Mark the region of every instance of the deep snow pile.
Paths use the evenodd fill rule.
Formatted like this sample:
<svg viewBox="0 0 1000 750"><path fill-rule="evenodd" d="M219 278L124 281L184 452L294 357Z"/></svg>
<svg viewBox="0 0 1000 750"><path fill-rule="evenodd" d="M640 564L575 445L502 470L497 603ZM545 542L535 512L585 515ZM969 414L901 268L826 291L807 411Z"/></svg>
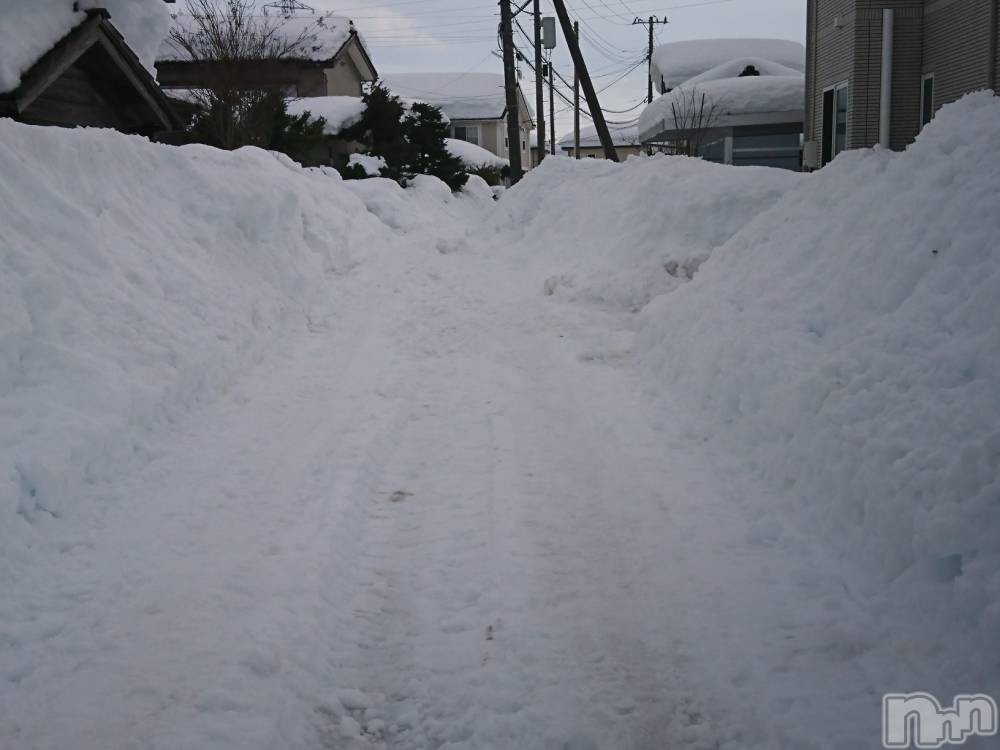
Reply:
<svg viewBox="0 0 1000 750"><path fill-rule="evenodd" d="M505 193L496 221L524 247L527 243L542 250L532 254L548 294L595 301L612 307L639 310L655 296L670 290L692 277L708 255L756 216L804 181L804 176L786 171L751 167L734 170L682 157L657 156L652 158L634 157L619 165L604 160L546 159L539 168L529 172L515 190Z"/></svg>
<svg viewBox="0 0 1000 750"><path fill-rule="evenodd" d="M1000 625L1000 426L1000 220L1000 154L991 146L1000 136L1000 98L978 93L942 110L906 153L847 152L748 225L715 253L691 286L651 304L644 313L640 350L665 391L683 393L698 429L738 443L762 475L788 495L847 554L870 562L882 582L892 582L928 604L948 600L953 617L994 635Z"/></svg>
<svg viewBox="0 0 1000 750"><path fill-rule="evenodd" d="M142 452L145 438L180 413L212 399L288 331L321 322L331 283L419 222L441 222L443 214L469 203L492 205L491 195L454 196L433 178L422 178L420 189L406 190L384 179L351 191L333 169L303 169L283 156L251 148L229 153L201 146L168 147L109 131L36 128L0 119L0 226L0 471L0 566L16 565L14 550L26 550L56 517L60 533L70 533L87 510L74 504L82 482L99 481ZM367 209L365 201L395 206L393 228Z"/></svg>
<svg viewBox="0 0 1000 750"><path fill-rule="evenodd" d="M688 437L749 469L769 494L747 488L743 511L757 521L748 543L773 547L804 563L806 549L820 548L841 559L821 574L842 580L843 598L829 601L825 614L802 611L800 627L813 634L833 662L864 676L857 691L928 690L942 695L1000 689L1000 667L993 646L1000 623L1000 312L1000 154L1000 98L980 92L944 108L907 152L852 151L814 175L718 166L680 159L632 160L623 165L548 160L501 200L510 221L535 207L522 232L541 236L533 264L549 292L569 291L641 308L633 347L651 392L659 393L663 422L682 425ZM866 708L857 696L823 702L819 683L788 688L817 694L802 701L802 721L830 722ZM773 716L780 700L762 703L751 694L786 680L787 666L754 680L732 674L732 705L746 703L749 714ZM673 263L708 256L690 283L677 283ZM805 651L791 649L787 658L804 665ZM819 572L803 569L803 581Z"/></svg>

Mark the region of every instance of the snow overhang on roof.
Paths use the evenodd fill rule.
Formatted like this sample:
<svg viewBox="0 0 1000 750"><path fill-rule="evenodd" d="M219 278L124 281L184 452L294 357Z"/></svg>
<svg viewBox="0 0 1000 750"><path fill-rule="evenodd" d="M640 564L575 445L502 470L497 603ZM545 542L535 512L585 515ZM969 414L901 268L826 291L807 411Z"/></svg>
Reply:
<svg viewBox="0 0 1000 750"><path fill-rule="evenodd" d="M680 41L659 46L653 51L652 61L654 85L658 88L662 85L669 90L728 61L740 58L753 58L767 60L800 73L805 71L805 47L799 42L777 39L713 39Z"/></svg>

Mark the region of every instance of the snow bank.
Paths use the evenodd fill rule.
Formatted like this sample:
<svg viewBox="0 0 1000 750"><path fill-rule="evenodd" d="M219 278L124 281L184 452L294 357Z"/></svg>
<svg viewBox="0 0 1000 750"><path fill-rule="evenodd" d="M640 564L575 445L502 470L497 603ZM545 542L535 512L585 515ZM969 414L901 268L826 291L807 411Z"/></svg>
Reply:
<svg viewBox="0 0 1000 750"><path fill-rule="evenodd" d="M992 146L1000 136L1000 98L978 93L944 109L906 153L847 152L748 225L715 253L693 284L648 306L641 343L646 362L664 388L682 394L694 409L692 425L737 442L764 478L796 499L796 507L852 557L868 560L879 578L915 592L925 585L955 606L952 616L995 636L1000 623L1000 430L995 419L1000 412L1000 219L1000 155Z"/></svg>
<svg viewBox="0 0 1000 750"><path fill-rule="evenodd" d="M712 589L712 574L686 567L697 548L679 554L667 576L704 576L704 600L672 621L693 617L694 670L703 675L714 710L703 726L729 726L733 741L692 746L746 748L867 747L878 734L878 698L886 691L926 690L950 701L957 692L1000 692L995 643L1000 624L1000 217L1000 99L980 92L942 109L907 152L847 151L815 175L715 166L678 158L637 159L624 164L548 159L499 202L540 285L550 294L642 308L622 325L638 330L600 344L619 361L635 359L653 422L680 434L662 447L663 461L673 460L685 440L716 456L718 474L742 477L743 486L723 513L706 505L707 527L746 518L745 541L704 566L715 569L754 564L754 550L774 550L785 562L758 572L789 595L772 605L766 585L735 607L739 594ZM736 649L723 646L726 629L737 630ZM681 278L707 255L689 283ZM663 508L673 523L678 511L671 502Z"/></svg>
<svg viewBox="0 0 1000 750"><path fill-rule="evenodd" d="M84 0L79 3L80 10L74 12L72 0L5 0L0 17L0 94L14 89L19 85L22 75L59 40L86 19L85 8L106 8L111 15L111 22L122 35L143 64L155 75L153 63L162 39L167 35L170 19L167 7L161 0Z"/></svg>
<svg viewBox="0 0 1000 750"><path fill-rule="evenodd" d="M508 160L500 158L486 149L463 140L448 138L446 142L446 148L452 155L460 158L467 167L474 168L485 166L492 166L501 167L509 164Z"/></svg>
<svg viewBox="0 0 1000 750"><path fill-rule="evenodd" d="M251 148L229 153L201 146L169 147L109 131L36 128L0 119L0 226L0 399L0 550L22 549L54 519L68 520L54 528L75 528L68 519L89 512L74 503L82 485L113 474L121 464L143 454L144 440L180 413L211 400L290 329L301 329L322 316L331 283L398 234L366 206L366 199L376 207L391 193L399 223L442 221L442 212L459 210L473 201L492 205L490 198L467 195L457 199L429 190L371 185L364 194L347 188L333 169L304 169L280 155ZM0 570L13 559L0 554Z"/></svg>
<svg viewBox="0 0 1000 750"><path fill-rule="evenodd" d="M324 133L331 135L336 135L360 121L365 109L365 105L362 97L340 96L325 96L287 100L287 110L289 114L296 117L308 112L315 118L321 117L325 120Z"/></svg>
<svg viewBox="0 0 1000 750"><path fill-rule="evenodd" d="M803 175L786 171L751 167L732 169L687 158L658 155L617 164L603 160L546 159L501 199L498 223L512 223L515 236L549 251L533 257L548 294L588 300L617 309L639 310L655 296L671 290L690 279L710 253L805 179Z"/></svg>

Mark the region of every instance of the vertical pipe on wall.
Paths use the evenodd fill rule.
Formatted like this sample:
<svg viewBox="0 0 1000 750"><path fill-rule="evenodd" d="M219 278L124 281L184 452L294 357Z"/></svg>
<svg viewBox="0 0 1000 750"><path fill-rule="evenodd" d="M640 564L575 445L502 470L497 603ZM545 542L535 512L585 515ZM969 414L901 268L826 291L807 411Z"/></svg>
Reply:
<svg viewBox="0 0 1000 750"><path fill-rule="evenodd" d="M998 54L998 35L1000 35L1000 0L993 0L991 7L990 22L989 69L989 88L999 95L998 86L998 75L1000 75L1000 54Z"/></svg>
<svg viewBox="0 0 1000 750"><path fill-rule="evenodd" d="M881 101L880 99L879 142L883 148L890 148L893 60L894 32L894 8L884 8L882 12L883 27L882 32Z"/></svg>

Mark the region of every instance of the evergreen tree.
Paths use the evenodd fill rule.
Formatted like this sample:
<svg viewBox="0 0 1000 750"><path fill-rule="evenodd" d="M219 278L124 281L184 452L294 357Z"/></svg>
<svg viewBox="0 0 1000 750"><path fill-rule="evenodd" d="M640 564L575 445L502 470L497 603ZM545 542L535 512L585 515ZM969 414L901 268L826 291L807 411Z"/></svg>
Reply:
<svg viewBox="0 0 1000 750"><path fill-rule="evenodd" d="M274 119L268 149L284 153L301 164L308 166L314 166L320 162L321 148L326 138L324 133L325 119L321 117L315 118L307 111L297 116L288 115L286 102L281 99L274 114Z"/></svg>
<svg viewBox="0 0 1000 750"><path fill-rule="evenodd" d="M395 180L403 186L417 174L433 175L444 181L454 191L464 186L468 178L461 160L449 153L446 147L446 139L449 134L448 127L439 109L427 104L415 103L408 113L401 101L379 83L364 96L365 109L360 122L341 133L342 137L362 143L366 153L385 159L385 164L380 175ZM364 171L347 168L340 171L344 177L349 179L358 178Z"/></svg>
<svg viewBox="0 0 1000 750"><path fill-rule="evenodd" d="M419 174L432 175L442 180L454 191L461 189L467 182L468 178L463 161L449 152L446 146L449 130L440 111L437 107L422 103L414 103L404 124L412 150L412 171Z"/></svg>
<svg viewBox="0 0 1000 750"><path fill-rule="evenodd" d="M381 169L382 176L402 182L413 176L408 170L411 162L412 150L407 140L403 124L405 117L405 110L400 100L381 85L376 85L363 97L365 108L359 122L342 132L341 136L347 140L357 141L365 146L365 152L371 155L383 157L387 165ZM359 173L348 170L341 173L347 178L356 178Z"/></svg>

